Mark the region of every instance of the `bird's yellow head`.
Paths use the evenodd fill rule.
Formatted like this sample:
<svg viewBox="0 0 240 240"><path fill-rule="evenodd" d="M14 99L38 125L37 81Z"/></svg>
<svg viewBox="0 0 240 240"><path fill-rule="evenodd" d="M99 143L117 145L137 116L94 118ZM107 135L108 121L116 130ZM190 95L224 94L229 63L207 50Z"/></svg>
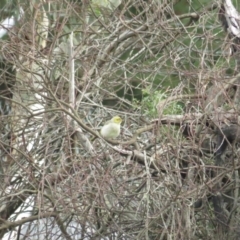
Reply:
<svg viewBox="0 0 240 240"><path fill-rule="evenodd" d="M111 120L111 122L118 124L121 124L122 122L122 121L121 117L118 116L114 116Z"/></svg>

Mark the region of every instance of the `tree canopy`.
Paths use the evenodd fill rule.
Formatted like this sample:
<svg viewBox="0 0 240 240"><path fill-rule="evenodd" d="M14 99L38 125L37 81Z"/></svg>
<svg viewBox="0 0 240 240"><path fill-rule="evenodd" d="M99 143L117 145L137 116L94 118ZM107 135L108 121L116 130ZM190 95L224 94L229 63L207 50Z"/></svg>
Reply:
<svg viewBox="0 0 240 240"><path fill-rule="evenodd" d="M1 55L0 62L0 135L0 239L177 239L239 239L239 145L240 76L239 69L240 7L238 1L222 0L209 1L205 0L168 0L76 1L13 0L0 2L1 15L0 36ZM115 115L123 119L120 135L115 139L104 139L99 133L102 126Z"/></svg>

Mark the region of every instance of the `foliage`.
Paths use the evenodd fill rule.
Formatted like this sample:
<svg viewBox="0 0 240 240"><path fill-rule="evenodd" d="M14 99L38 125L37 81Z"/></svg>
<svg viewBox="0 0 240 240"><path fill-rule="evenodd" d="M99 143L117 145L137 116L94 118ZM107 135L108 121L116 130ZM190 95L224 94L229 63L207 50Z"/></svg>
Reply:
<svg viewBox="0 0 240 240"><path fill-rule="evenodd" d="M167 99L167 94L157 90L154 91L149 88L142 90L143 94L143 97L141 101L134 99L134 106L135 104L137 108L141 108L141 110L143 114L151 119L151 118L155 118L158 116L158 112L156 107L158 104L160 102L166 99ZM182 114L183 112L183 105L179 102L172 102L163 110L163 114L167 115L168 114Z"/></svg>

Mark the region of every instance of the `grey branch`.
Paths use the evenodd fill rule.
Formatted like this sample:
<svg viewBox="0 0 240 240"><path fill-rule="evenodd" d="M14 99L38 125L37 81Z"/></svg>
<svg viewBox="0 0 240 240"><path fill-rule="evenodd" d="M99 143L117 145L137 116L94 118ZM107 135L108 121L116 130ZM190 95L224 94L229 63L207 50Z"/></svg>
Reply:
<svg viewBox="0 0 240 240"><path fill-rule="evenodd" d="M233 39L233 44L231 46L231 54L238 51L238 50L240 46L240 15L232 3L231 0L223 0L221 6L219 13L219 19L221 22L226 32L227 31L229 35L229 37L232 41Z"/></svg>

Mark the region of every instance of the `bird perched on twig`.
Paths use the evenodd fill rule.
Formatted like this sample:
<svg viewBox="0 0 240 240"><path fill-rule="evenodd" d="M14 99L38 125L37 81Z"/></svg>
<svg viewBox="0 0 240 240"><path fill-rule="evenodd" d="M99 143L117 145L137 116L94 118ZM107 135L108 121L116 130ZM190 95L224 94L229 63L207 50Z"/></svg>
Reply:
<svg viewBox="0 0 240 240"><path fill-rule="evenodd" d="M102 127L100 132L102 137L106 139L113 139L118 137L120 133L122 120L121 117L117 116L114 116L113 118L105 123L103 127Z"/></svg>

